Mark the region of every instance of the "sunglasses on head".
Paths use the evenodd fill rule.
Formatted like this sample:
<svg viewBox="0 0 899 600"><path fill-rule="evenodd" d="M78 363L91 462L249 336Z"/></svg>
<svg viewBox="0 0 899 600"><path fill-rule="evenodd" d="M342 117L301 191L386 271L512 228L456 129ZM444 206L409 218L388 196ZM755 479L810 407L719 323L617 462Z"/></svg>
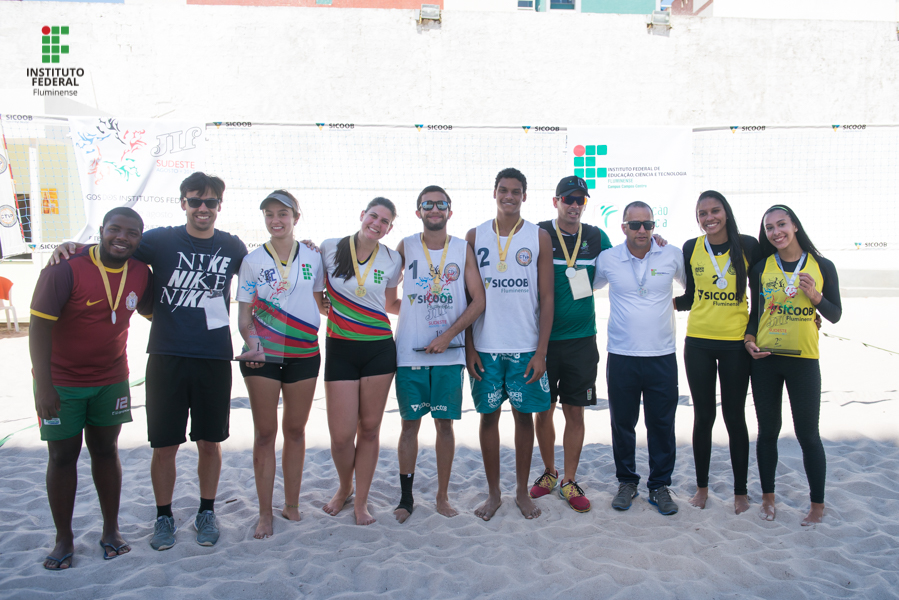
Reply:
<svg viewBox="0 0 899 600"><path fill-rule="evenodd" d="M584 196L570 196L561 197L560 199L564 204L569 205L576 204L579 206L584 206L587 202L587 198Z"/></svg>
<svg viewBox="0 0 899 600"><path fill-rule="evenodd" d="M198 208L202 205L205 204L207 208L212 209L216 209L218 205L221 200L216 198L203 199L197 198L186 198L188 205L192 208Z"/></svg>
<svg viewBox="0 0 899 600"><path fill-rule="evenodd" d="M419 206L419 210L423 210L427 211L431 210L436 207L439 211L445 211L449 208L450 204L446 200L434 201L430 200L426 200L421 202Z"/></svg>
<svg viewBox="0 0 899 600"><path fill-rule="evenodd" d="M650 231L654 229L655 222L650 220L651 221L627 221L626 223L631 231L638 231L642 226L646 231Z"/></svg>

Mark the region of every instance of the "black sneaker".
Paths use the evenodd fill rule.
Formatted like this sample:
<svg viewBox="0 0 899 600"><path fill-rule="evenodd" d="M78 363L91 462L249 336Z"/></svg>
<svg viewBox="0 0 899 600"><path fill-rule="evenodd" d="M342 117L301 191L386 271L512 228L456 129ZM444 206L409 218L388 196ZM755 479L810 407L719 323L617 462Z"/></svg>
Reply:
<svg viewBox="0 0 899 600"><path fill-rule="evenodd" d="M664 515L670 515L678 512L678 505L671 499L670 490L665 486L649 491L649 503L657 506L659 512Z"/></svg>
<svg viewBox="0 0 899 600"><path fill-rule="evenodd" d="M618 491L612 502L612 507L622 511L627 510L631 507L632 499L638 495L638 491L637 484L633 483L621 483L619 487Z"/></svg>

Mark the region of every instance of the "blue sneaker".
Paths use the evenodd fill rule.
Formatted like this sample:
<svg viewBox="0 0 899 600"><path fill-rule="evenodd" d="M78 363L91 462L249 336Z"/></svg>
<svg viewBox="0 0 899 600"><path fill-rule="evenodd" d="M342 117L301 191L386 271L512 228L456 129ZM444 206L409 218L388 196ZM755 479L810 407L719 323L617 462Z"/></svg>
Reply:
<svg viewBox="0 0 899 600"><path fill-rule="evenodd" d="M197 544L204 546L212 546L219 540L219 531L216 525L215 515L213 511L207 510L197 514L195 521L195 526L197 530Z"/></svg>
<svg viewBox="0 0 899 600"><path fill-rule="evenodd" d="M154 529L154 534L150 542L151 547L155 550L162 551L170 548L175 545L175 538L174 534L176 529L173 517L161 516L157 518Z"/></svg>

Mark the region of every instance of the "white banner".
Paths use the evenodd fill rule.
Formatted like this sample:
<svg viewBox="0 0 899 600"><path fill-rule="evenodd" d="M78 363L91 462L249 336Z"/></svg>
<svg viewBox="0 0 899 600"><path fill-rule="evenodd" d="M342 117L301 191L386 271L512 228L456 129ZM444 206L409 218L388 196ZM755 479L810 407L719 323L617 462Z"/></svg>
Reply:
<svg viewBox="0 0 899 600"><path fill-rule="evenodd" d="M23 232L16 204L16 194L7 152L5 146L5 136L0 147L0 247L2 247L2 258L28 253L29 251L24 239Z"/></svg>
<svg viewBox="0 0 899 600"><path fill-rule="evenodd" d="M179 188L181 182L192 173L205 169L205 123L130 119L99 118L70 118L71 135L82 189L87 224L76 237L76 241L84 242L95 239L104 214L114 207L125 206L134 208L144 219L145 229L176 224L182 221Z"/></svg>
<svg viewBox="0 0 899 600"><path fill-rule="evenodd" d="M692 130L687 127L624 128L598 127L568 127L566 170L586 179L591 196L585 221L606 231L614 245L620 243L625 239L620 226L624 207L632 201L642 201L652 207L656 224L656 232L674 244L680 245L687 239L696 235L692 193Z"/></svg>

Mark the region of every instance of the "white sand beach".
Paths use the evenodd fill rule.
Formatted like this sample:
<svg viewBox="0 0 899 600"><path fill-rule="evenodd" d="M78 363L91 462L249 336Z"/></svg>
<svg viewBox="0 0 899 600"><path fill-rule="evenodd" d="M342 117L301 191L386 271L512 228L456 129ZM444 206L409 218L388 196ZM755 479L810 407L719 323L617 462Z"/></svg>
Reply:
<svg viewBox="0 0 899 600"><path fill-rule="evenodd" d="M828 460L825 522L809 529L799 525L809 506L807 483L786 402L777 480L778 520L767 523L756 516L761 496L753 442L749 488L753 507L743 515L734 515L726 431L719 413L715 428L709 503L704 511L687 504L695 489L691 442L693 415L686 378L681 371L677 428L678 454L673 484L681 512L667 518L646 502L645 486L629 512L616 512L608 505L616 488L604 381L598 405L587 411L587 436L578 479L593 504L593 511L578 515L556 493L537 501L544 514L534 521L525 520L515 506L511 415L502 418L504 505L489 523L472 515L486 493L478 440L478 417L468 396L456 429L457 451L449 494L460 515L449 520L435 511L436 472L433 426L423 424L414 515L401 526L391 514L399 498L396 451L400 420L395 399L389 399L382 429L380 459L371 494L371 509L378 522L368 527L355 526L351 509L331 518L320 509L334 492L336 475L330 458L323 385L320 381L307 430L307 456L300 502L303 519L298 524L276 517L274 538L253 540L257 509L251 454L253 431L246 389L235 366L230 439L223 445L224 463L216 507L222 537L214 548L197 546L192 522L198 506L195 446L186 444L179 455L174 504L178 545L161 553L149 548L155 512L149 473L150 449L147 443L143 385L133 388L133 423L123 427L120 449L124 475L120 521L122 533L132 545L132 553L104 562L98 543L102 524L86 449L81 454L74 524L77 548L71 570L49 573L40 564L53 543L54 530L44 486L47 452L35 424L27 337L0 337L0 356L4 384L0 390L0 439L14 433L0 448L0 598L136 599L435 598L788 598L897 598L899 590L899 356L869 346L899 351L899 322L890 316L899 311L898 298L845 298L842 322L824 326L821 340L823 387L821 429ZM128 348L133 380L143 376L148 324L135 320ZM638 427L638 467L645 478L648 468L642 422ZM756 421L751 395L746 409L751 439L755 439ZM560 465L563 416L556 411L557 455ZM600 349L605 349L605 318L598 321ZM543 469L535 446L532 479ZM686 322L684 313L677 315L681 344ZM279 476L275 491L276 507L283 501ZM608 314L608 301L598 300L600 316Z"/></svg>

